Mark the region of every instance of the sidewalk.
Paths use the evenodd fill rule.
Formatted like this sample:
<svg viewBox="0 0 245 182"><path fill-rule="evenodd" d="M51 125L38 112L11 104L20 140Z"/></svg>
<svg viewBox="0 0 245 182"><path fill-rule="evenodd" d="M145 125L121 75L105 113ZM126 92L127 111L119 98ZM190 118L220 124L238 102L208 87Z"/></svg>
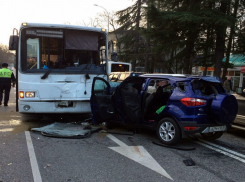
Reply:
<svg viewBox="0 0 245 182"><path fill-rule="evenodd" d="M245 100L245 96L244 98L242 95L235 94L231 94L235 96L237 100Z"/></svg>
<svg viewBox="0 0 245 182"><path fill-rule="evenodd" d="M7 107L2 105L0 107L0 113L16 112L16 95L15 97L16 91L16 87L11 87L11 89L9 99L8 105ZM2 102L2 104L4 100L3 98ZM4 98L4 93L3 96Z"/></svg>

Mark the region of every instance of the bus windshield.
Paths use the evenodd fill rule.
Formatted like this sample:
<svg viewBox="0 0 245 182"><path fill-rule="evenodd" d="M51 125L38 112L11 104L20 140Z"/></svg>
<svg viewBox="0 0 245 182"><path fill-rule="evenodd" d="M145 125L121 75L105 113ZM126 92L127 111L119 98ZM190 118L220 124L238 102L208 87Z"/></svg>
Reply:
<svg viewBox="0 0 245 182"><path fill-rule="evenodd" d="M81 30L66 29L40 28L24 28L21 32L21 55L20 70L25 73L42 72L46 72L44 71L52 67L53 71L51 72L62 72L76 74L86 73L103 74L105 73L105 69L103 64L101 64L106 58L105 45L106 47L106 34L103 32L97 32Z"/></svg>

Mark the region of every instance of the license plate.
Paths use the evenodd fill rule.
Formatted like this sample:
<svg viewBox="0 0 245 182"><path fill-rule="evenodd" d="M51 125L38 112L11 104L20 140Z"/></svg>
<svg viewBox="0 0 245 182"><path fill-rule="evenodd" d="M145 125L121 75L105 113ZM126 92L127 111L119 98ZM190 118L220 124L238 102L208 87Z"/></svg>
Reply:
<svg viewBox="0 0 245 182"><path fill-rule="evenodd" d="M211 127L209 128L209 132L223 131L226 131L226 126L214 126L216 127Z"/></svg>

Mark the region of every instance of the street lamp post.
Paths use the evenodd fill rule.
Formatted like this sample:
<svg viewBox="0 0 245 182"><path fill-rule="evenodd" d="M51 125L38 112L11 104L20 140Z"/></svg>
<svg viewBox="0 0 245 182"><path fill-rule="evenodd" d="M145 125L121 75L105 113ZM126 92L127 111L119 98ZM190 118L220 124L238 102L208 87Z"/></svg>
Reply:
<svg viewBox="0 0 245 182"><path fill-rule="evenodd" d="M109 14L107 10L103 7L96 4L93 5L96 6L103 8L107 13L108 19L108 30L107 30L109 34Z"/></svg>
<svg viewBox="0 0 245 182"><path fill-rule="evenodd" d="M108 17L108 27L107 34L108 36L106 37L108 38L109 34L109 14L107 10L103 7L96 4L93 5L96 6L103 8L106 12ZM106 51L106 62L108 65L108 51ZM108 39L107 40L106 45L106 46L108 49ZM107 69L106 67L106 71L109 71ZM106 49L106 50L107 50L107 49Z"/></svg>

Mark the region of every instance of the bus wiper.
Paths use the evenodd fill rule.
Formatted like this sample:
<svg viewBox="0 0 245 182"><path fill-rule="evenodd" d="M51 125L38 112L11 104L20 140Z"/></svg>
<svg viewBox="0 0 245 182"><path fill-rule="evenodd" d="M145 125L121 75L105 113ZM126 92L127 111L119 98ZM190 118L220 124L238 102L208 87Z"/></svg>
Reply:
<svg viewBox="0 0 245 182"><path fill-rule="evenodd" d="M82 69L80 70L82 71L86 69L87 71L89 63L87 63L85 67Z"/></svg>
<svg viewBox="0 0 245 182"><path fill-rule="evenodd" d="M52 70L54 66L53 64L41 78L42 79L46 79Z"/></svg>
<svg viewBox="0 0 245 182"><path fill-rule="evenodd" d="M91 63L89 68L88 67L89 63L87 63L85 67L81 70L81 72L86 69L87 71L85 75L85 89L84 94L86 95L87 94L86 87L86 83L87 79L90 79L90 77L88 73L89 69L91 68L92 64Z"/></svg>
<svg viewBox="0 0 245 182"><path fill-rule="evenodd" d="M62 56L61 56L55 61L55 65L54 64L50 67L47 71L41 78L42 79L46 79L50 73L56 64L59 64L61 62L62 58Z"/></svg>
<svg viewBox="0 0 245 182"><path fill-rule="evenodd" d="M86 69L87 72L86 73L85 77L86 79L90 79L90 77L88 73L88 72L90 69L92 65L93 64L88 63L87 63L85 67L80 71L82 71ZM90 64L90 67L88 67L89 65Z"/></svg>
<svg viewBox="0 0 245 182"><path fill-rule="evenodd" d="M87 71L87 73L90 69L92 65L91 63L87 63L85 67L80 71L82 71L86 69ZM90 66L90 67L87 66L91 65Z"/></svg>

